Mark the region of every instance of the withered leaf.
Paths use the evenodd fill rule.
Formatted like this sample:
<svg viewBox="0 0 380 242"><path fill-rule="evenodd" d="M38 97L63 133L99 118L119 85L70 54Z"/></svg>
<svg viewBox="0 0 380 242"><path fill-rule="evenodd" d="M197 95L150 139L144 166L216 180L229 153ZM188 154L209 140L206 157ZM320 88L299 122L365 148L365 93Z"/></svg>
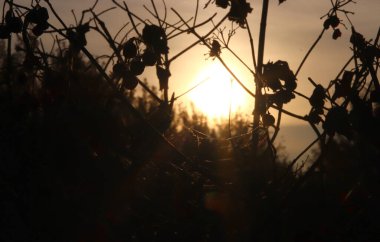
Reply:
<svg viewBox="0 0 380 242"><path fill-rule="evenodd" d="M322 85L317 85L313 92L312 96L310 97L309 102L312 106L314 108L318 109L323 108L324 104L325 95L325 91Z"/></svg>
<svg viewBox="0 0 380 242"><path fill-rule="evenodd" d="M159 80L160 90L167 89L168 87L168 81L171 74L169 70L165 69L158 65L156 65L156 73Z"/></svg>
<svg viewBox="0 0 380 242"><path fill-rule="evenodd" d="M250 3L247 3L246 0L232 0L231 2L231 6L230 11L228 14L228 16L229 20L233 21L239 24L241 28L242 27L245 27L245 20L249 12L250 13L251 13L253 9L251 8Z"/></svg>

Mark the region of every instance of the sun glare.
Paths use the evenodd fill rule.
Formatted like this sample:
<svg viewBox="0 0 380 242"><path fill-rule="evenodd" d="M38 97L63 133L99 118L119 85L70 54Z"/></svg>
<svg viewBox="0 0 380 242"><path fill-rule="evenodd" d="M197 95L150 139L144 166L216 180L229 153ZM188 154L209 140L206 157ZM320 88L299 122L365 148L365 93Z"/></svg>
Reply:
<svg viewBox="0 0 380 242"><path fill-rule="evenodd" d="M214 63L204 68L198 75L192 85L202 83L189 94L189 96L197 109L212 119L217 118L227 118L231 108L231 113L234 113L246 103L246 94L244 91L223 66L219 63L214 62Z"/></svg>

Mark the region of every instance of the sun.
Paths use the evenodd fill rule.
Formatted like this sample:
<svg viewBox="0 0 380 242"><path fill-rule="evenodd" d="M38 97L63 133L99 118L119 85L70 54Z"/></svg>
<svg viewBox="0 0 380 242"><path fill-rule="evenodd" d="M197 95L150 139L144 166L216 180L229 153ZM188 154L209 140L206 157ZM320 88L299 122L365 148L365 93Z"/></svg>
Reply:
<svg viewBox="0 0 380 242"><path fill-rule="evenodd" d="M220 63L215 62L202 69L199 73L192 85L199 84L189 95L190 99L194 104L197 110L200 111L211 119L220 118L227 118L230 112L235 113L247 103L247 96L244 90L233 78L230 74Z"/></svg>

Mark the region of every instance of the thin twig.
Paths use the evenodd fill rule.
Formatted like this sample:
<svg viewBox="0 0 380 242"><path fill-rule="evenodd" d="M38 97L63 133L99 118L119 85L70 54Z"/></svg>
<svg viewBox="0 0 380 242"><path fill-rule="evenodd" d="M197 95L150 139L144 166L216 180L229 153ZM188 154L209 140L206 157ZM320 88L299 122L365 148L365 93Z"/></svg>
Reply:
<svg viewBox="0 0 380 242"><path fill-rule="evenodd" d="M323 29L315 41L306 54L300 64L295 74L296 77L299 73L304 64L309 56L312 52L323 36L323 35L325 31L325 29Z"/></svg>

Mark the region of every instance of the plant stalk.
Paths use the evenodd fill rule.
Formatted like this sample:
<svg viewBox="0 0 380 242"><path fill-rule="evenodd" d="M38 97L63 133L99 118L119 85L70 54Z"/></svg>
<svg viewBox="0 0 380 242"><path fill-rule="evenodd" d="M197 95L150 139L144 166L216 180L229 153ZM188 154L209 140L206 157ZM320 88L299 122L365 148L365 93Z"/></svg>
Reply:
<svg viewBox="0 0 380 242"><path fill-rule="evenodd" d="M262 87L262 77L263 61L265 42L266 29L268 12L269 4L269 0L263 0L262 13L261 18L259 38L258 55L258 60L255 79L256 86L255 95L256 93L255 101L255 105L253 123L253 130L257 130L259 126L260 120L260 116L262 108L259 107L264 104L263 96L261 91ZM259 132L253 132L253 148L254 154L256 154L259 137L258 136Z"/></svg>

